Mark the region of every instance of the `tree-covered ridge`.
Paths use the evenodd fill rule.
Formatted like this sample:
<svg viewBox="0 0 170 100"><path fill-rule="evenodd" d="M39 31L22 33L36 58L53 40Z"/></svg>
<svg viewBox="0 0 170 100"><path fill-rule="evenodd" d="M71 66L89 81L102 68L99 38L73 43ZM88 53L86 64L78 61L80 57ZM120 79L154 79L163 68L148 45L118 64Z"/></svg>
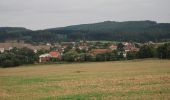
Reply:
<svg viewBox="0 0 170 100"><path fill-rule="evenodd" d="M1 30L5 30L0 28L0 40L13 39L19 39L31 42L44 42L73 41L85 39L88 40L102 40L121 41L134 41L138 42L155 41L157 42L162 41L169 40L170 38L170 23L158 23L154 21L131 21L121 22L109 21L105 21L105 22L90 24L75 25L64 27L56 28L41 30L33 31L22 28L17 29L17 28L13 30L9 28L6 28L6 32Z"/></svg>
<svg viewBox="0 0 170 100"><path fill-rule="evenodd" d="M0 27L0 33L4 32L5 33L12 33L19 32L32 31L23 27Z"/></svg>
<svg viewBox="0 0 170 100"><path fill-rule="evenodd" d="M129 31L133 31L138 30L138 31L145 28L158 24L156 22L152 21L133 21L121 22L109 21L105 21L105 22L90 24L75 25L66 27L64 29L79 31L85 31L100 32L107 32L109 33L116 32L127 31L125 32Z"/></svg>

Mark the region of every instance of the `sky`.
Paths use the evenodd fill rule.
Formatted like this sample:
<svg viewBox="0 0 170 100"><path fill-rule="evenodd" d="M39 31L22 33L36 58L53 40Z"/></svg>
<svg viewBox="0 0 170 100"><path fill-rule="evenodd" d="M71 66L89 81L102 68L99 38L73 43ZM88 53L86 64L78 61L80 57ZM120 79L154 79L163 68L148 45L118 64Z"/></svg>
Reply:
<svg viewBox="0 0 170 100"><path fill-rule="evenodd" d="M151 20L156 21L160 23L170 23L170 0L0 0L0 27L26 27L26 28L35 30L42 29L60 27L71 25L73 25L91 23L107 21L132 21L147 20Z"/></svg>

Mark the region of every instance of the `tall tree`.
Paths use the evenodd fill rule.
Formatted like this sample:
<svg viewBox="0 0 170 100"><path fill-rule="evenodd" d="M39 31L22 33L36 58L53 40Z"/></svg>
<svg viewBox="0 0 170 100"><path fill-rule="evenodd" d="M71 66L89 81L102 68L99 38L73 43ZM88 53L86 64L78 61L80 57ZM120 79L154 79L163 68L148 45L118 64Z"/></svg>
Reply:
<svg viewBox="0 0 170 100"><path fill-rule="evenodd" d="M150 45L145 45L141 47L138 53L138 57L141 58L152 58L156 56L156 48L155 50L154 46Z"/></svg>

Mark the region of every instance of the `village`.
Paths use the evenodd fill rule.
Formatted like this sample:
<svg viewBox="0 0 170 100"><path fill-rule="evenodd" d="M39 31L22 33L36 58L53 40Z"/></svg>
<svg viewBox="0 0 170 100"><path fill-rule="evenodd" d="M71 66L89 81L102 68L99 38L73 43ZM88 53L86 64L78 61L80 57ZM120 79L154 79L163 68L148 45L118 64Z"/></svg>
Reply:
<svg viewBox="0 0 170 100"><path fill-rule="evenodd" d="M26 43L19 43L15 42L7 43L0 43L0 52L2 53L6 51L11 50L14 48L23 48L25 47L30 49L34 51L35 55L38 51L46 51L42 53L39 53L39 58L38 62L41 63L45 63L51 61L52 58L54 62L55 61L60 61L64 59L66 54L70 52L75 52L81 56L78 57L71 54L72 58L66 60L71 61L81 61L81 59L85 60L89 58L86 57L90 56L91 58L95 58L98 54L102 54L113 53L114 51L118 51L115 53L118 55L122 55L124 59L125 58L127 57L128 52L138 52L140 47L143 45L149 45L154 44L153 42L149 42L144 44L139 43L127 42L106 42L96 41L94 42L90 41L86 41L80 40L82 41L74 42L68 42L56 43L50 44L52 43L47 43L38 45L34 45ZM101 59L106 59L103 57L101 57Z"/></svg>

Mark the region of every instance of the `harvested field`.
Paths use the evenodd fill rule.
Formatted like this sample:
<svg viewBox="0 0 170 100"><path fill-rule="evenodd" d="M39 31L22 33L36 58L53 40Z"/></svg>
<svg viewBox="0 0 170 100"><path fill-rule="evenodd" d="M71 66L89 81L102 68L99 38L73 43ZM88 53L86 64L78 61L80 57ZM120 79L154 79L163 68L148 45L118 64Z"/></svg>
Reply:
<svg viewBox="0 0 170 100"><path fill-rule="evenodd" d="M118 100L130 100L134 99L143 100L170 100L170 60L136 60L132 61L101 62L93 63L68 64L39 65L22 66L17 68L6 68L4 69L0 68L0 100L60 100Z"/></svg>

